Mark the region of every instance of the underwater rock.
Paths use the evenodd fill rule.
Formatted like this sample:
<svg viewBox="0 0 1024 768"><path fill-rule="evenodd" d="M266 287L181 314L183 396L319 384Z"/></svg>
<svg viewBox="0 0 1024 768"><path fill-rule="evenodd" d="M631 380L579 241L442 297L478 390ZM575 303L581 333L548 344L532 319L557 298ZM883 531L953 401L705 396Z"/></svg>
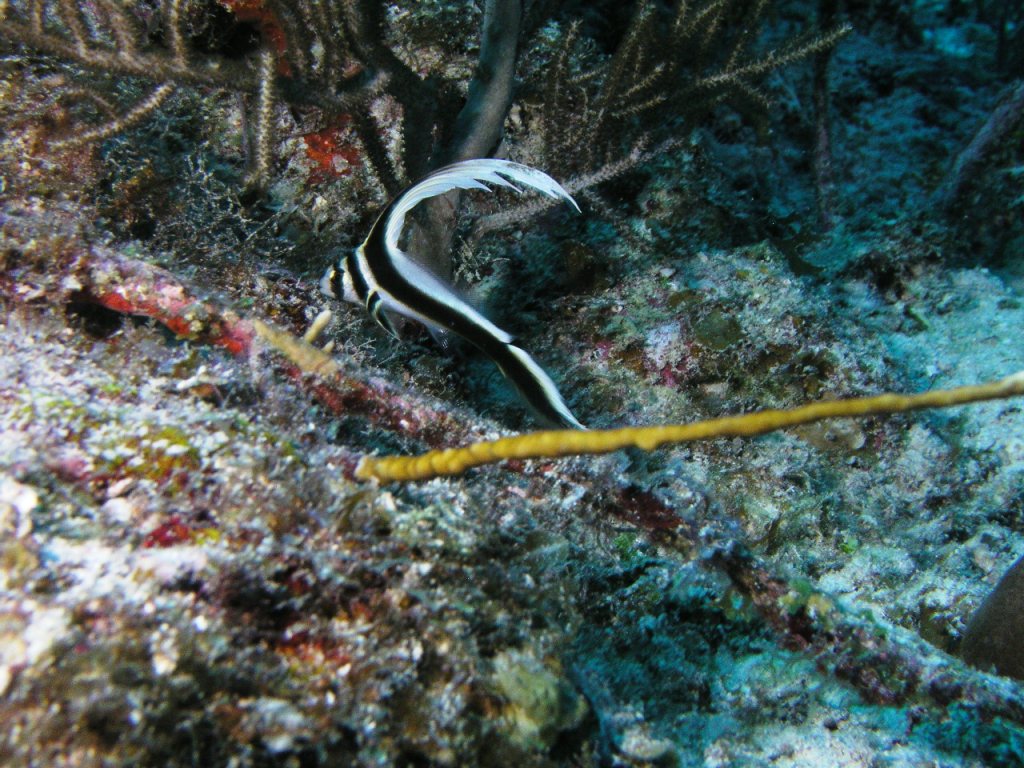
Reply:
<svg viewBox="0 0 1024 768"><path fill-rule="evenodd" d="M506 703L503 715L511 742L528 750L550 749L559 733L579 727L588 710L586 703L559 674L560 670L554 670L539 659L525 652L510 651L499 654L494 661L493 684Z"/></svg>
<svg viewBox="0 0 1024 768"><path fill-rule="evenodd" d="M966 662L980 668L994 668L998 674L1024 680L1024 647L1019 639L1024 631L1024 556L1014 563L973 616L964 634L960 653Z"/></svg>

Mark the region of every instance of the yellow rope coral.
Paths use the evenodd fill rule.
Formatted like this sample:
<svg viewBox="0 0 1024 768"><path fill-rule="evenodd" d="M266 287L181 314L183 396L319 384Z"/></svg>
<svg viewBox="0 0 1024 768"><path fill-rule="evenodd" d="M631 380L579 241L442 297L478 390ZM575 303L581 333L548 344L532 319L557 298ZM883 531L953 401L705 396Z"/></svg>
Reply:
<svg viewBox="0 0 1024 768"><path fill-rule="evenodd" d="M581 454L601 454L628 447L638 447L649 452L663 445L722 437L747 437L830 418L855 417L895 413L927 408L943 408L975 402L1024 395L1024 370L998 381L946 390L937 390L914 395L884 394L875 396L818 402L789 410L767 410L744 415L731 416L688 424L583 431L573 430L544 431L472 444L464 447L431 451L418 456L363 457L356 470L356 477L384 481L407 481L459 474L470 468L507 459L553 458Z"/></svg>
<svg viewBox="0 0 1024 768"><path fill-rule="evenodd" d="M339 366L330 355L313 346L310 342L321 330L326 321L317 318L308 335L310 339L299 339L291 334L273 327L258 320L253 320L253 327L259 337L286 357L304 373L316 374L320 376L329 376L340 372Z"/></svg>

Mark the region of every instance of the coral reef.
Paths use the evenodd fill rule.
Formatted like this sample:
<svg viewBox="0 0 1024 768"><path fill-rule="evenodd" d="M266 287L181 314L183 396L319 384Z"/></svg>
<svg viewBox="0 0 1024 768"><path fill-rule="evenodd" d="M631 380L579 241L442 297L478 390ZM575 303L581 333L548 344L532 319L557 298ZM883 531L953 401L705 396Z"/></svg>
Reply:
<svg viewBox="0 0 1024 768"><path fill-rule="evenodd" d="M419 227L454 243L454 273L472 282L473 299L535 351L579 416L596 429L684 423L881 393L956 389L1024 370L1020 123L1017 117L1020 3L775 1L681 3L525 2L510 68L506 38L483 35L511 8L506 2L12 2L0 4L0 615L0 764L68 766L883 766L1024 765L1024 687L974 655L968 624L1024 550L1024 413L1018 400L797 426L774 434L586 456L510 460L453 477L385 485L358 477L359 460L499 440L532 428L489 361L443 347L409 323L398 345L357 308L334 304L332 323L300 340L328 304L316 288L322 269L364 236L391 190L472 140L553 171L568 169L585 215L502 207L468 194L460 206L427 211ZM107 71L95 64L129 28L150 71ZM659 52L674 19L702 19L691 60ZM719 76L729 85L687 105L686 78ZM635 97L626 113L596 117L610 93ZM298 21L320 9L353 13L321 16L295 48ZM573 152L583 117L600 139ZM351 32L334 46L323 31Z"/></svg>

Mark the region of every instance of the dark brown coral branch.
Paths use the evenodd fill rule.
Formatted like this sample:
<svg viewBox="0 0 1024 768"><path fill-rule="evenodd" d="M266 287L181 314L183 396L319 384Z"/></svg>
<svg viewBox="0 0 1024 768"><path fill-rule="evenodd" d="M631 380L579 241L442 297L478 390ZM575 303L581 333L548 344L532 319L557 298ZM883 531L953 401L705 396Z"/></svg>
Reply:
<svg viewBox="0 0 1024 768"><path fill-rule="evenodd" d="M441 157L439 164L492 155L500 140L505 120L511 104L517 56L518 37L522 19L520 0L486 0L480 50L476 71L469 87L466 101L454 124L452 144Z"/></svg>
<svg viewBox="0 0 1024 768"><path fill-rule="evenodd" d="M463 160L494 155L501 141L505 122L511 105L516 68L519 33L522 21L521 0L487 0L484 9L479 56L474 76L470 82L466 99L449 131L451 138L447 146L442 146L429 163L432 168ZM418 227L411 239L414 250L421 259L446 277L450 275L452 245L461 196L458 192L451 192L441 198L430 200L424 204Z"/></svg>
<svg viewBox="0 0 1024 768"><path fill-rule="evenodd" d="M833 228L835 221L835 208L836 186L833 168L830 120L831 103L828 71L833 49L830 48L817 53L813 60L813 117L815 130L814 167L820 225L825 232ZM831 26L835 24L838 13L838 0L819 0L819 23L825 26Z"/></svg>
<svg viewBox="0 0 1024 768"><path fill-rule="evenodd" d="M961 199L992 154L1006 142L1012 133L1024 123L1024 80L1019 80L1009 86L999 103L974 135L970 142L956 157L946 178L933 195L932 204L939 212L950 213Z"/></svg>
<svg viewBox="0 0 1024 768"><path fill-rule="evenodd" d="M410 177L417 177L426 172L434 140L433 133L436 126L438 91L433 82L420 76L407 65L384 43L385 6L375 0L354 0L343 4L345 33L353 52L360 62L386 79L387 93L400 104L402 112L403 144L399 167L387 156L380 138L381 130L367 113L357 121L357 131L363 144L370 152L369 157L376 173L389 196L395 196ZM379 145L380 151L375 151L375 145Z"/></svg>

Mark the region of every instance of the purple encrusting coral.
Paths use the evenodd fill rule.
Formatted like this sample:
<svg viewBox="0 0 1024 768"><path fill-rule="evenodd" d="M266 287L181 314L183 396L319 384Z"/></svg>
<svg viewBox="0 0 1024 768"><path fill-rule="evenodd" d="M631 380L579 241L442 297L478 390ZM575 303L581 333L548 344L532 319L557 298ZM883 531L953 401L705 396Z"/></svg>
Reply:
<svg viewBox="0 0 1024 768"><path fill-rule="evenodd" d="M547 462L508 462L457 478L383 487L353 479L361 454L418 452L532 426L488 361L444 352L410 324L397 344L353 308L335 305L330 372L286 358L257 320L301 335L325 304L315 286L322 269L364 236L400 166L432 148L408 145L409 93L438 89L417 133L448 142L475 66L490 61L474 37L502 2L402 2L382 4L383 40L344 53L313 41L305 65L295 50L276 60L283 110L255 86L240 100L185 84L155 112L101 142L67 143L79 120L95 126L148 91L113 71L83 82L77 59L38 57L29 39L0 37L0 685L0 764L15 766L582 766L1024 765L1024 683L969 666L957 656L969 619L1024 550L1024 409L1014 400L943 412L815 425L760 438ZM502 151L556 173L581 199L584 216L501 210L475 197L485 223L457 238L454 216L428 211L418 238L460 242L454 265L499 322L533 350L588 426L673 422L885 390L916 391L995 379L1024 369L1024 277L1018 84L1023 59L1021 3L779 1L766 28L712 37L708 65L761 63L757 50L783 49L816 13L856 29L834 49L806 49L815 60L766 69L678 123L640 99L577 157L561 156L608 94L651 94L596 85L627 64L664 86L642 48L615 58L623 28L663 41L615 3L596 2L573 24L574 5L526 13ZM171 61L175 32L139 10L164 72L263 40L282 48L297 33L284 0L181 5L195 58ZM341 109L349 92L311 94L294 78L299 67L334 69L367 93L364 111ZM60 3L53 40L80 23L109 35L93 4ZM673 3L648 3L649 19L664 22ZM742 19L735 0L721 19L728 29ZM278 130L253 129L262 108Z"/></svg>

